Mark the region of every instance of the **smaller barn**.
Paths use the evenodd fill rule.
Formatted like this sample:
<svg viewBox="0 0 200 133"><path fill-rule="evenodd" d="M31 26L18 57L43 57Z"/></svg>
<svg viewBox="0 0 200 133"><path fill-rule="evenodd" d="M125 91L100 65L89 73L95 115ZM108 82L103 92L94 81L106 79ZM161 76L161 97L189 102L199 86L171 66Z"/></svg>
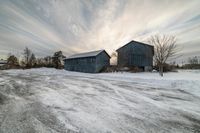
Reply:
<svg viewBox="0 0 200 133"><path fill-rule="evenodd" d="M106 51L104 50L97 50L99 51L95 51L84 53L76 54L69 57L65 59L64 60L64 66L65 70L74 71L89 73L97 73L101 71L110 65L110 57Z"/></svg>
<svg viewBox="0 0 200 133"><path fill-rule="evenodd" d="M7 64L7 61L2 59L0 61L0 69L5 69Z"/></svg>
<svg viewBox="0 0 200 133"><path fill-rule="evenodd" d="M146 71L147 71L151 70L153 65L154 47L150 45L140 42L134 41L134 40L130 42L123 46L117 50L118 56L118 66L123 67L137 67L141 68Z"/></svg>

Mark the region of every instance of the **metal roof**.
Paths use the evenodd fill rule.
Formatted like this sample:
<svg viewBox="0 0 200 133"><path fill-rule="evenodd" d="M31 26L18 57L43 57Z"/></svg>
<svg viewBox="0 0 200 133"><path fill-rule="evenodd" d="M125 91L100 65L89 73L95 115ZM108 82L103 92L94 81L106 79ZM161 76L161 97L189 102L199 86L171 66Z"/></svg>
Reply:
<svg viewBox="0 0 200 133"><path fill-rule="evenodd" d="M7 62L7 60L0 60L0 64L6 64Z"/></svg>
<svg viewBox="0 0 200 133"><path fill-rule="evenodd" d="M124 45L116 50L117 51L122 48L128 45L133 43L134 46L134 42L135 43L143 45L149 46L153 48L154 48L154 46L144 43L133 40L128 43Z"/></svg>
<svg viewBox="0 0 200 133"><path fill-rule="evenodd" d="M87 52L83 53L75 54L66 58L67 59L81 58L88 57L94 57L101 53L102 52L106 50L97 50L99 51L95 51ZM108 56L110 57L109 54Z"/></svg>

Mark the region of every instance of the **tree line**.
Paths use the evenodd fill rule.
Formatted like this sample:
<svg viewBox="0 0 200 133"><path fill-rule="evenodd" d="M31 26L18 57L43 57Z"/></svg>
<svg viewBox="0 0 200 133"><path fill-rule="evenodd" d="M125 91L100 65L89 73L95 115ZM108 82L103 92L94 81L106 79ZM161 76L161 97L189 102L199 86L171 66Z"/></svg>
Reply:
<svg viewBox="0 0 200 133"><path fill-rule="evenodd" d="M175 59L179 57L181 55L177 54L182 50L178 47L177 42L177 40L175 36L167 35L155 35L151 37L147 40L150 44L154 45L154 66L158 69L161 76L163 76L163 73L167 67L168 69L174 68L175 65L172 66L166 63L171 59ZM22 60L18 61L20 60L14 55L10 55L7 60L7 68L21 68L26 69L30 68L47 67L51 67L59 69L63 68L63 58L65 58L65 57L62 52L63 51L58 51L53 54L53 56L49 56L42 58L36 58L35 54L27 47L26 47L23 52L23 56ZM187 69L195 68L199 69L200 67L200 63L197 57L195 57L189 59L189 63L181 67L184 68L189 68ZM117 56L114 54L112 54L113 57ZM175 67L179 68L179 65Z"/></svg>
<svg viewBox="0 0 200 133"><path fill-rule="evenodd" d="M63 67L63 61L62 61L65 57L62 52L63 51L59 51L55 52L52 56L47 56L43 58L36 58L35 54L27 47L23 50L22 56L23 55L22 59L19 60L15 55L11 54L9 55L7 59L7 63L4 68L5 69L12 69L16 68L16 69L20 68L25 69L33 68L46 67L60 69L64 68Z"/></svg>
<svg viewBox="0 0 200 133"><path fill-rule="evenodd" d="M200 58L196 56L188 58L188 63L187 63L181 66L183 67L180 68L185 69L200 69Z"/></svg>

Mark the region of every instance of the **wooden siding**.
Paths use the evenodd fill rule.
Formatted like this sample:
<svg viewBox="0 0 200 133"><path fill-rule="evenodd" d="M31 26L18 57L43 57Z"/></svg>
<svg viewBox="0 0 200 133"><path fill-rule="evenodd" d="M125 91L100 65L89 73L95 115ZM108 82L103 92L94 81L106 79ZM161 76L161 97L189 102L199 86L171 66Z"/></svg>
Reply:
<svg viewBox="0 0 200 133"><path fill-rule="evenodd" d="M90 73L95 73L99 72L104 68L110 65L110 58L104 50L103 52L102 52L96 56L92 57L75 58L69 59L65 59L65 65L64 65L66 70L73 71L83 72Z"/></svg>
<svg viewBox="0 0 200 133"><path fill-rule="evenodd" d="M107 54L106 52L102 52L97 56L96 57L96 72L99 72L103 69L109 66L110 64L110 58Z"/></svg>
<svg viewBox="0 0 200 133"><path fill-rule="evenodd" d="M95 71L95 57L90 57L86 58L80 58L70 59L66 59L65 62L64 66L66 70L73 71L84 72L91 73Z"/></svg>
<svg viewBox="0 0 200 133"><path fill-rule="evenodd" d="M154 54L153 50L153 46L148 45L141 43L132 41L128 44L117 50L118 54L118 65L121 66L136 66L140 67L151 66L153 65L153 54Z"/></svg>

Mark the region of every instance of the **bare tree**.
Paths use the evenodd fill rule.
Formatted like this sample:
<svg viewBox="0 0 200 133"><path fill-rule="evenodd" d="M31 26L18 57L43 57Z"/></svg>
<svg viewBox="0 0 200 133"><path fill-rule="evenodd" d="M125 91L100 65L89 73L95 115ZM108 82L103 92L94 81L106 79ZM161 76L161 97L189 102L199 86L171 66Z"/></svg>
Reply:
<svg viewBox="0 0 200 133"><path fill-rule="evenodd" d="M37 64L36 62L37 66L38 67L45 67L45 62L44 58L37 58L36 60Z"/></svg>
<svg viewBox="0 0 200 133"><path fill-rule="evenodd" d="M170 59L170 58L177 57L177 53L181 50L177 47L176 41L177 42L176 38L175 36L167 35L153 35L155 36L151 36L148 41L150 44L154 45L154 53L155 53L154 55L155 63L159 68L159 72L162 77L163 75L163 69L165 63L166 65L166 61Z"/></svg>
<svg viewBox="0 0 200 133"><path fill-rule="evenodd" d="M36 61L37 63L35 55L32 53L29 60L29 63L31 67L35 67L36 65Z"/></svg>
<svg viewBox="0 0 200 133"><path fill-rule="evenodd" d="M111 65L117 65L117 52L113 52L111 55L111 60L110 58Z"/></svg>
<svg viewBox="0 0 200 133"><path fill-rule="evenodd" d="M51 56L47 56L44 58L45 64L45 66L48 67L53 67L52 57Z"/></svg>
<svg viewBox="0 0 200 133"><path fill-rule="evenodd" d="M25 67L30 67L30 60L32 53L30 49L29 50L27 46L24 50L23 56L24 54L24 59Z"/></svg>
<svg viewBox="0 0 200 133"><path fill-rule="evenodd" d="M26 66L25 61L22 59L19 63L21 68L23 68L23 70Z"/></svg>
<svg viewBox="0 0 200 133"><path fill-rule="evenodd" d="M193 64L191 65L195 64L199 64L198 57L196 56L188 59L189 64Z"/></svg>

